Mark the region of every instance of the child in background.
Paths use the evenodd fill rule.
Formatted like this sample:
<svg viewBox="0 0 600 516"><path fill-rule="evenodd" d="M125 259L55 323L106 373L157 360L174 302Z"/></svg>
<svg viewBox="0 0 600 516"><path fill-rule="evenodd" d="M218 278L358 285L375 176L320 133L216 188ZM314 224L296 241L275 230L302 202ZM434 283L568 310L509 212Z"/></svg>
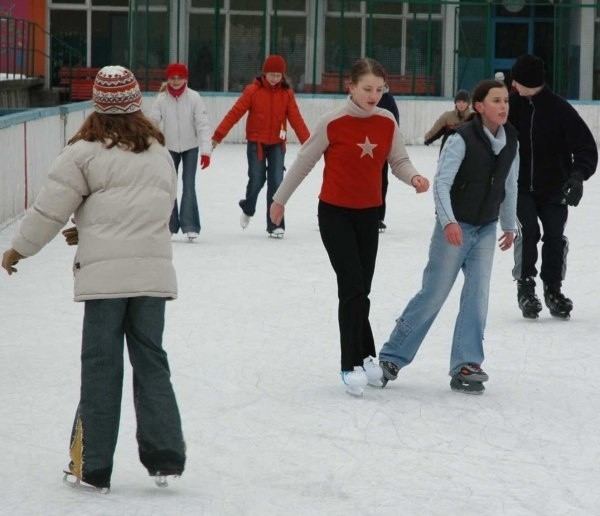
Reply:
<svg viewBox="0 0 600 516"><path fill-rule="evenodd" d="M81 393L71 435L70 462L65 479L75 486L108 493L119 426L123 376L123 342L125 337L133 370L137 436L140 460L159 485L164 486L168 475L181 476L185 463L185 448L179 411L171 383L168 360L162 344L166 300L178 297L168 222L177 190L177 178L172 159L164 146L164 136L140 110L142 98L136 79L130 71L120 66L106 66L97 73L93 89L93 110L51 167L46 184L23 220L10 248L3 254L2 267L11 275L18 261L34 255L50 242L74 212L78 231L64 230L69 244L79 243L74 261L75 301L85 302L81 357Z"/></svg>
<svg viewBox="0 0 600 516"><path fill-rule="evenodd" d="M268 235L280 238L284 236L285 224L283 218L275 225L268 216L274 193L282 182L284 173L285 144L287 137L287 121L289 121L302 144L309 138L309 132L298 108L293 91L285 79L286 63L280 55L269 55L264 62L261 76L257 78L245 88L241 96L225 116L213 134L213 147L221 142L236 123L247 113L246 130L248 170L248 180L245 199L238 201L242 212L239 223L244 230L254 215L258 196L266 181L267 185L267 208L266 227Z"/></svg>
<svg viewBox="0 0 600 516"><path fill-rule="evenodd" d="M454 109L443 113L436 121L430 130L425 134L424 141L424 145L429 145L438 139L442 137L442 146L453 128L458 126L466 121L470 116L472 112L469 106L470 98L468 91L462 89L457 91L454 100L455 105Z"/></svg>
<svg viewBox="0 0 600 516"><path fill-rule="evenodd" d="M389 166L386 160L382 168L382 204L379 211L379 231L384 232L387 227L384 221L386 212L386 198L388 186L388 172ZM389 91L388 85L386 85L382 96L377 106L381 108L386 109L393 114L397 124L399 125L399 111L395 100L393 96Z"/></svg>
<svg viewBox="0 0 600 516"><path fill-rule="evenodd" d="M369 298L377 254L379 233L379 212L382 201L382 166L387 159L394 175L404 182L413 186L417 193L425 192L429 185L428 180L416 171L409 159L396 121L390 112L377 106L383 93L386 77L382 65L371 58L361 58L351 68L350 96L341 107L323 116L309 139L301 148L296 159L275 195L270 214L274 224L279 224L284 215L286 202L323 155L325 162L318 211L320 235L337 277L339 306L338 311L341 351L341 377L348 393L354 396L362 396L364 387L369 383L375 386L382 386L382 370L373 360L376 355L373 335L369 320L370 302Z"/></svg>
<svg viewBox="0 0 600 516"><path fill-rule="evenodd" d="M460 271L465 275L453 339L449 371L452 390L475 394L483 393L488 376L480 367L484 359L483 342L488 306L490 280L496 239L496 228L499 217L503 233L499 240L501 250L506 251L512 246L517 226L516 214L517 180L519 165L517 131L508 123L508 92L504 83L494 80L484 80L476 86L473 93L473 104L476 111L471 121L457 127L447 140L441 151L434 183L434 198L437 218L431 241L428 262L423 273L422 288L411 300L397 321L388 341L380 350L380 364L384 373L384 384L397 378L399 370L411 363L452 288Z"/></svg>
<svg viewBox="0 0 600 516"><path fill-rule="evenodd" d="M175 235L180 230L192 241L199 236L201 227L196 189L196 175L199 152L201 169L207 168L210 164L212 150L208 117L204 102L199 93L187 87L188 69L183 63L172 63L166 68L167 82L166 87L156 97L149 116L162 128L166 139L166 143L177 170L181 161L183 186L180 209L176 199L169 224L170 232Z"/></svg>

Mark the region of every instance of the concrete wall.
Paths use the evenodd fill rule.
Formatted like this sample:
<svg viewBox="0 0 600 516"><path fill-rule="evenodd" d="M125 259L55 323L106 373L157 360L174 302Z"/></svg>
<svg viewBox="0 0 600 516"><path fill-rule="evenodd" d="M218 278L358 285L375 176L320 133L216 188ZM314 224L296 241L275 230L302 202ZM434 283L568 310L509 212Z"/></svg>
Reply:
<svg viewBox="0 0 600 516"><path fill-rule="evenodd" d="M26 208L31 205L43 184L51 163L66 143L78 129L91 110L91 102L82 102L59 107L30 110L0 117L0 147L3 151L0 161L0 228L23 213ZM422 145L424 134L441 113L452 108L453 99L432 99L422 100L410 97L398 97L397 102L400 114L400 126L407 145ZM321 115L344 102L345 97L341 95L298 95L297 99L307 126L311 129ZM203 97L209 113L211 128L215 127L237 99L239 94L217 93L204 93ZM599 145L600 143L600 102L584 102L574 101L573 105L590 127ZM231 131L226 138L225 142L240 143L245 141L245 117ZM153 93L144 97L143 110L148 113L155 97ZM290 142L298 143L294 130L289 130L288 137Z"/></svg>

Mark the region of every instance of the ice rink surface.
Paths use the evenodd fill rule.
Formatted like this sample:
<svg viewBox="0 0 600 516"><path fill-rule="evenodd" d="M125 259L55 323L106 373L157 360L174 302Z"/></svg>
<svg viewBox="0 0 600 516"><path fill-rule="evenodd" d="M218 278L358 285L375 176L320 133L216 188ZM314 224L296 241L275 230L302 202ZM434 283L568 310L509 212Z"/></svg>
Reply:
<svg viewBox="0 0 600 516"><path fill-rule="evenodd" d="M361 400L346 395L339 375L336 281L319 236L316 213L322 166L321 161L288 203L284 240L266 238L264 190L249 228L240 229L238 201L245 191L246 171L245 145L223 144L215 150L210 168L198 172L197 182L202 225L201 237L191 245L180 234L173 241L180 296L168 304L165 347L168 351L188 449L186 472L167 489L157 488L137 459L130 370L125 377L121 426L110 495L78 492L63 485L61 472L68 462L69 433L78 398L80 338L83 305L72 301L71 267L74 250L57 237L39 254L19 263L17 275L0 277L0 393L0 515L364 515L399 514L415 516L486 515L590 516L600 514L600 365L599 274L600 177L586 181L582 205L570 210L568 272L564 290L575 306L570 322L552 318L545 307L538 321L524 320L516 304L516 286L511 277L512 251L496 252L485 346L485 369L491 377L483 397L451 393L447 373L451 340L462 279L456 285L412 365L384 390L369 388ZM372 294L371 319L378 349L387 338L400 312L419 287L434 221L432 193L420 195L390 175L386 234L382 234ZM432 179L439 147L407 147L416 168ZM0 230L0 249L6 249L19 221ZM291 164L299 146L289 145L285 164Z"/></svg>

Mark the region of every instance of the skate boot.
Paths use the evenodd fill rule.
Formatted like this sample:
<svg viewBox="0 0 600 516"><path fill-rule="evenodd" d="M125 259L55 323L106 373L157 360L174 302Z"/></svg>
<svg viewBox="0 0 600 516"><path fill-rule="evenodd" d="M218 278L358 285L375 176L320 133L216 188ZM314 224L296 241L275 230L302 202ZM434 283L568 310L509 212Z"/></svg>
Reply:
<svg viewBox="0 0 600 516"><path fill-rule="evenodd" d="M383 220L380 220L378 223L378 229L379 233L384 233L387 227Z"/></svg>
<svg viewBox="0 0 600 516"><path fill-rule="evenodd" d="M341 371L341 377L346 387L346 392L350 395L356 397L363 397L364 388L368 383L368 378L363 367L355 366L353 371Z"/></svg>
<svg viewBox="0 0 600 516"><path fill-rule="evenodd" d="M79 474L75 470L72 461L64 471L63 469L63 483L72 488L82 491L94 492L100 494L108 494L110 491L110 483L100 480L97 475L91 474L92 478L86 478L84 481Z"/></svg>
<svg viewBox="0 0 600 516"><path fill-rule="evenodd" d="M240 227L241 225L242 229L246 229L247 228L251 220L251 216L248 215L243 212L242 213L240 217Z"/></svg>
<svg viewBox="0 0 600 516"><path fill-rule="evenodd" d="M518 305L522 312L524 318L537 319L542 308L543 307L540 300L535 293L535 282L533 278L529 277L521 280L517 280L518 288Z"/></svg>
<svg viewBox="0 0 600 516"><path fill-rule="evenodd" d="M387 385L388 381L392 380L392 381L396 379L400 369L397 365L392 362L388 361L381 361L381 359L379 364L383 372L382 387L383 389Z"/></svg>
<svg viewBox="0 0 600 516"><path fill-rule="evenodd" d="M368 385L376 387L383 387L383 372L381 368L378 364L374 362L373 357L369 356L363 360L363 368L366 374L368 381Z"/></svg>
<svg viewBox="0 0 600 516"><path fill-rule="evenodd" d="M469 394L482 394L485 389L483 382L487 381L489 377L481 368L478 364L469 363L462 366L459 371L455 373L452 377L450 384L451 389L456 392L461 392Z"/></svg>
<svg viewBox="0 0 600 516"><path fill-rule="evenodd" d="M199 237L199 233L197 232L193 232L193 231L191 232L187 232L186 235L189 241L192 242Z"/></svg>
<svg viewBox="0 0 600 516"><path fill-rule="evenodd" d="M275 227L272 231L268 231L268 236L271 238L279 238L279 239L283 238L285 233L284 229L280 227Z"/></svg>
<svg viewBox="0 0 600 516"><path fill-rule="evenodd" d="M559 318L568 319L570 318L570 313L573 308L573 302L562 293L560 284L554 285L550 285L544 284L544 295L545 303L552 315Z"/></svg>

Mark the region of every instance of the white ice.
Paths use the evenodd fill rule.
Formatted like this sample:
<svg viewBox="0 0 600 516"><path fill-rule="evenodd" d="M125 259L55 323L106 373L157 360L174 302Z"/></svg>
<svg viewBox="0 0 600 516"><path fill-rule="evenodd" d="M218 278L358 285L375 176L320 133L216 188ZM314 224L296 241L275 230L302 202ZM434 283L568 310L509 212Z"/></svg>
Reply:
<svg viewBox="0 0 600 516"><path fill-rule="evenodd" d="M600 188L599 177L586 182L582 205L570 210L568 275L563 289L576 305L570 322L552 318L545 308L537 322L523 319L516 305L516 287L511 277L512 251L496 253L485 345L489 382L483 397L451 393L447 373L451 338L462 279L458 282L412 365L384 390L369 388L362 400L346 396L339 374L336 281L318 234L316 212L322 165L318 165L288 203L285 239L266 238L264 190L255 216L246 230L240 229L238 200L244 193L246 178L245 145L223 144L216 149L211 166L197 174L203 232L195 244L178 235L173 244L181 297L167 305L166 344L189 452L185 474L166 489L157 488L137 459L130 371L126 377L119 439L110 495L82 493L61 485L61 472L68 462L69 433L78 397L82 304L72 302L71 264L74 251L58 237L36 256L20 262L16 276L0 275L1 344L0 349L0 515L368 515L372 514L435 515L587 516L600 514L600 324L598 316ZM372 324L378 349L387 338L397 316L419 287L434 218L431 192L420 196L390 175L386 232L381 238L372 294ZM407 147L417 168L432 179L439 148ZM7 248L18 221L0 231L0 249ZM286 163L291 164L299 146L289 145Z"/></svg>

